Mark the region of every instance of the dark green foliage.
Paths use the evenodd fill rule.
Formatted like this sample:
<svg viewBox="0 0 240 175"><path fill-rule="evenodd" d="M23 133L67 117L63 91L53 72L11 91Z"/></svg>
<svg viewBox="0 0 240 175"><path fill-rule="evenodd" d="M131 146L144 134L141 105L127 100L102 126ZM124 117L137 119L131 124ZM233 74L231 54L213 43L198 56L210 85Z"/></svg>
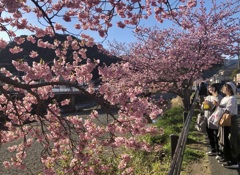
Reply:
<svg viewBox="0 0 240 175"><path fill-rule="evenodd" d="M178 123L183 121L183 115L184 109L180 107L175 107L173 108L172 108L166 111L157 122L156 124L157 126L161 126L167 124L173 125L178 124Z"/></svg>
<svg viewBox="0 0 240 175"><path fill-rule="evenodd" d="M240 73L240 69L236 69L232 72L231 77L233 80L235 76L239 73Z"/></svg>
<svg viewBox="0 0 240 175"><path fill-rule="evenodd" d="M175 107L168 110L158 119L155 125L159 128L163 128L163 134L161 135L150 136L149 141L151 144L157 143L158 144L164 145L168 143L170 139L170 135L173 134L180 134L183 124L183 108L179 107Z"/></svg>
<svg viewBox="0 0 240 175"><path fill-rule="evenodd" d="M163 151L167 154L171 153L170 152L170 135L174 134L179 136L182 130L183 126L183 115L184 109L180 107L174 107L176 108L171 108L169 109L157 120L156 125L159 128L163 128L163 133L162 135L158 135L152 136L149 138L150 143L153 144L159 144L163 145L165 150ZM199 134L194 132L195 128L194 130L195 123L193 122L191 122L189 134L187 142L187 144L193 144L198 143L198 142L194 135ZM190 154L188 158L192 159L191 158L192 154L196 154L198 155L194 158L202 157L199 153L192 150L185 149L187 150L186 154ZM193 119L194 122L196 120L196 116L194 116Z"/></svg>
<svg viewBox="0 0 240 175"><path fill-rule="evenodd" d="M201 151L193 149L187 148L186 147L184 154L184 160L186 163L190 163L189 162L198 160L204 157L204 155Z"/></svg>
<svg viewBox="0 0 240 175"><path fill-rule="evenodd" d="M158 135L146 135L143 139L147 141L152 145L156 146L161 145L162 149L155 153L149 153L144 151L136 150L131 153L134 158L132 163L135 168L135 173L140 175L141 174L157 175L162 174L167 174L172 160L171 154L170 135L174 134L179 136L182 130L183 124L183 115L184 109L180 107L177 107L169 109L159 118L155 124L159 129L163 128L163 133ZM193 122L191 122L190 127L187 144L184 153L182 168L183 170L188 166L194 161L198 161L204 157L204 153L198 149L197 145L201 141L203 137L198 133L194 127L194 122L196 119L196 114L200 111L194 111Z"/></svg>

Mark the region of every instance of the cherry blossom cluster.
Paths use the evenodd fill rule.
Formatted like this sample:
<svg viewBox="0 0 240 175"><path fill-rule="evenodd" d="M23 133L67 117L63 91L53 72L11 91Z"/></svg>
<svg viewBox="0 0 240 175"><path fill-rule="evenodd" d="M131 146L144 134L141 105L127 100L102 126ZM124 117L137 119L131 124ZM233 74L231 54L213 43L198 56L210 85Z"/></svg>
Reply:
<svg viewBox="0 0 240 175"><path fill-rule="evenodd" d="M55 174L60 170L54 166L60 161L65 161L70 166L63 166L61 170L66 173L81 171L82 174L97 174L98 172L113 171L114 164L110 164L104 160L105 155L104 148L118 149L121 148L142 149L150 152L153 148L145 142L138 139L139 136L146 134L155 134L159 131L153 127L146 127L147 121L145 116L149 116L153 119L157 117L162 111L145 99L135 97L141 90L140 86L133 89L126 90L123 95L115 96L116 100L112 100L110 96L106 96L107 91L103 90L106 86L100 87L100 91L106 100L113 105L120 105L122 106L117 116L113 115L109 121L102 126L96 125L96 120L101 120L95 110L88 118L83 120L80 116L71 116L66 118L62 118L60 112L59 104L53 101L49 105L43 102L55 96L52 92L53 85L57 85L62 83L67 85L71 84L76 86L76 82L80 85L90 83L92 76L91 72L99 62L97 59L94 63L87 58L86 51L83 46L91 40L90 38L84 42L77 40L70 36L63 42L56 40L52 43L47 42L40 38L29 36L25 39L37 45L41 48L55 50L56 57L53 61L52 67L42 59L38 62L34 61L31 66L23 60L11 62L17 70L25 74L21 77L15 77L5 69L1 69L1 73L12 78L4 84L2 92L13 90L24 96L23 98L15 100L5 94L1 95L1 110L7 115L11 122L6 122L5 126L8 127L8 131L2 131L1 134L8 137L0 142L5 143L12 141L21 139L25 140L26 137L31 138L42 144L44 148L51 155L43 154L41 158L45 174ZM31 145L24 142L19 145L10 147L9 150L13 151L17 155L10 160L3 161L6 168L16 167L23 169L27 168L24 162L28 155L27 150ZM13 54L20 53L23 51L20 45L24 42L25 38L15 38L15 41L18 45L8 49ZM124 158L119 159L119 168L122 173L130 172L134 171L129 166L125 165L128 161ZM24 126L25 121L39 122L42 127ZM72 63L66 62L68 49L73 50L72 55ZM83 92L95 95L94 87L90 86ZM45 114L41 114L37 109L41 107L47 109ZM62 101L61 105L68 105L69 99ZM38 54L37 51L30 51L29 57L32 57L33 53ZM80 64L83 60L87 60L85 64ZM130 134L134 136L131 137L123 137ZM48 145L49 142L54 143L53 146ZM109 136L103 139L103 135ZM16 147L23 149L12 149ZM39 82L43 80L43 85ZM36 113L32 114L33 109ZM7 98L11 99L10 102Z"/></svg>
<svg viewBox="0 0 240 175"><path fill-rule="evenodd" d="M7 31L15 27L20 30L26 29L34 33L38 36L44 36L45 34L52 35L55 31L64 32L71 30L71 28L75 28L77 30L88 30L97 31L101 37L106 37L108 31L112 26L116 25L121 28L125 28L127 26L137 26L140 19L147 19L154 12L158 21L162 21L166 18L172 18L177 16L179 12L175 10L179 7L186 9L192 8L196 6L196 0L189 0L172 3L171 1L131 1L122 0L118 1L111 0L105 1L96 0L94 1L72 1L64 0L52 1L44 0L40 1L32 0L15 0L11 1L5 0L0 0L1 11L5 13L9 13L12 15L4 15L5 17L1 16L1 23L6 25L5 29L10 37L15 34ZM33 22L27 19L26 15L36 16L42 25L37 25ZM70 24L68 28L63 24L59 23L59 17L66 22ZM120 17L116 24L113 23L115 16Z"/></svg>
<svg viewBox="0 0 240 175"><path fill-rule="evenodd" d="M22 3L27 1L25 0L14 0L10 1L6 0L2 0L2 2L8 11L9 13L13 13L17 11L21 6Z"/></svg>
<svg viewBox="0 0 240 175"><path fill-rule="evenodd" d="M174 93L182 98L187 110L190 103L191 87L194 80L200 78L203 72L211 68L213 65L222 63L224 58L223 55L234 55L237 50L236 44L237 40L237 31L239 31L238 18L234 16L239 13L239 2L217 6L209 11L206 10L203 1L201 7L195 11L188 11L186 16L183 14L178 16L182 29L177 29L171 28L163 30L157 27L149 28L140 28L136 34L138 41L130 44L122 43L110 43L110 49L109 53L117 55L124 61L120 64L112 65L99 70L106 84L102 86L110 92L105 93L105 98L110 98L112 102L120 100L114 96L121 98L119 94L124 94L125 90L129 93L134 92L137 94L144 94L153 93L157 91ZM140 90L136 92L136 87ZM125 95L131 97L131 94ZM235 4L236 8L231 5ZM190 14L194 15L194 19Z"/></svg>
<svg viewBox="0 0 240 175"><path fill-rule="evenodd" d="M191 10L196 4L197 0L181 0L177 1L155 0L142 1L138 0L109 0L105 1L75 0L16 0L10 1L0 0L0 32L5 32L15 44L8 47L6 40L0 38L0 49L8 48L11 54L21 54L25 50L20 46L25 42L30 42L47 51L50 49L55 51L55 56L51 65L42 58L36 61L40 54L37 50L32 50L27 53L33 62L31 65L22 59L11 61L15 68L25 75L18 77L4 67L0 69L0 80L3 84L0 88L0 111L9 118L4 125L7 129L0 131L0 144L21 141L17 144L9 146L8 150L16 154L2 163L7 168L15 167L26 170L29 168L24 163L28 155L28 150L35 144L41 144L43 149L40 159L43 166L42 174L102 174L107 173L134 174L134 169L131 165L132 155L122 151L127 149L154 152L155 148L140 137L146 134L160 134L164 131L148 124L148 120L155 120L162 112L162 106L152 103L152 99L145 94L159 91L175 93L184 99L186 103L191 91L189 91L193 81L201 75L202 71L209 69L211 65L220 62L223 54L228 55L236 53L234 35L239 29L232 17L239 12L239 0L226 4L230 8L219 8L215 6L207 13L201 0L200 8L195 11ZM126 45L120 44L108 52L113 56L119 56L123 61L109 66L98 67L101 78L101 85L96 89L92 83L92 72L100 62L98 57L91 61L87 53L87 48L95 46L94 38L83 32L87 30L97 31L101 37L106 37L109 29L115 25L121 28L129 26L136 27L137 42ZM67 98L59 103L54 98L53 87L61 85L75 87L83 94L95 99L107 113L104 120L95 109L88 116L62 116L60 106L68 105L71 101ZM138 26L139 20L148 18L153 12L158 22L164 22L164 19L174 19L182 28L176 29L144 28ZM68 35L64 41L55 40L51 43L43 39L46 35L52 37L57 33L72 34L72 36ZM16 31L30 31L33 35L27 36L17 36ZM109 111L113 107L118 109L116 113ZM27 20L30 14L35 21ZM20 96L13 96L12 92L16 93ZM67 51L71 50L70 57ZM156 147L161 149L161 144ZM99 44L98 49L103 48ZM120 17L115 20L116 16Z"/></svg>

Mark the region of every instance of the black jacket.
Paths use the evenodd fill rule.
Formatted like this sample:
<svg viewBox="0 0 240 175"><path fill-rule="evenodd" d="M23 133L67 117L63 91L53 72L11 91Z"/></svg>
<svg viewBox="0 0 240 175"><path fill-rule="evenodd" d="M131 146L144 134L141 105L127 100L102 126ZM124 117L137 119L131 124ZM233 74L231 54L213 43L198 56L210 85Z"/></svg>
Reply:
<svg viewBox="0 0 240 175"><path fill-rule="evenodd" d="M230 141L232 156L234 158L238 160L239 162L240 160L240 115L233 115L231 118L231 124L230 135L231 133Z"/></svg>
<svg viewBox="0 0 240 175"><path fill-rule="evenodd" d="M201 82L199 86L199 95L207 96L208 94L207 84L203 82Z"/></svg>

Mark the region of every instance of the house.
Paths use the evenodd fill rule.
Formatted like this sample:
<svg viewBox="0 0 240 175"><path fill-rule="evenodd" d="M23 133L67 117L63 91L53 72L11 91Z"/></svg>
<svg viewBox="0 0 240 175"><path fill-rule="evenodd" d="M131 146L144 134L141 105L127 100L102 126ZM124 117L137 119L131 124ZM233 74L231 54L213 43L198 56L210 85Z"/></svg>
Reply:
<svg viewBox="0 0 240 175"><path fill-rule="evenodd" d="M235 77L235 80L232 76L232 72L240 68L239 61L240 60L234 59L228 59L224 61L224 64L222 68L215 74L209 79L211 83L220 83L230 81L235 81L236 79Z"/></svg>

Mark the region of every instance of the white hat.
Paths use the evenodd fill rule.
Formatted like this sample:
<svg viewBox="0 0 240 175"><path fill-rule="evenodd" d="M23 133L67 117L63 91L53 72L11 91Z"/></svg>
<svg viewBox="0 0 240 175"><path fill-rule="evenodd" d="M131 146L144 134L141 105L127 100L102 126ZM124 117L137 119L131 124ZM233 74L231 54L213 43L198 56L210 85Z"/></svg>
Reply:
<svg viewBox="0 0 240 175"><path fill-rule="evenodd" d="M236 87L234 83L232 82L227 82L226 84L230 85L233 91L234 95L236 94Z"/></svg>

